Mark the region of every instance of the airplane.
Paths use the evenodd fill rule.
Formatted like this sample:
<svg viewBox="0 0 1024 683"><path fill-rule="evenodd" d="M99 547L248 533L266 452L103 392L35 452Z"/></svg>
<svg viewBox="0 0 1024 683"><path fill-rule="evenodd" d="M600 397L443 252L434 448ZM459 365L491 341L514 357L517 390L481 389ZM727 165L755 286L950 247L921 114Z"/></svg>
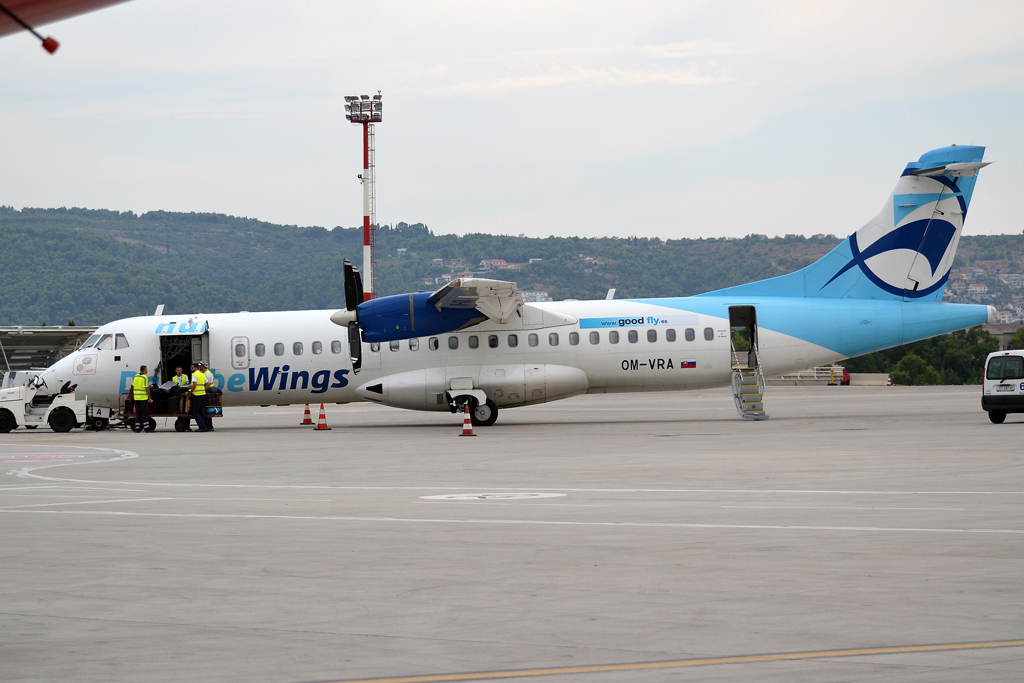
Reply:
<svg viewBox="0 0 1024 683"><path fill-rule="evenodd" d="M990 306L941 303L979 171L983 166L984 147L955 145L934 150L907 164L880 213L814 264L786 275L689 297L524 303L514 283L479 278L454 280L437 290L364 300L358 270L344 262L346 309L144 316L104 324L76 351L45 370L37 380L50 391L74 385L92 406L114 412L141 364L154 369L153 382L168 381L176 366L202 359L211 364L225 407L367 401L393 407L426 411L469 411L475 425L491 426L501 410L596 393L671 391L731 386L737 410L743 419L764 420L764 377L829 363L993 321L997 312Z"/></svg>

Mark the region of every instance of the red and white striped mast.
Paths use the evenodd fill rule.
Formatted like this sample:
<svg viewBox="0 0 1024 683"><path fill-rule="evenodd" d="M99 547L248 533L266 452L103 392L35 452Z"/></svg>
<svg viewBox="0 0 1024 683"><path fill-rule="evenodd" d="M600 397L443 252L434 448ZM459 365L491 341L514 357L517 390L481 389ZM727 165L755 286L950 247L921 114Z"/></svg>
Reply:
<svg viewBox="0 0 1024 683"><path fill-rule="evenodd" d="M354 124L363 125L363 173L359 176L363 189L363 273L364 299L368 301L375 297L376 289L374 274L376 217L374 141L374 123L382 122L382 97L379 91L377 95L345 96L345 118Z"/></svg>

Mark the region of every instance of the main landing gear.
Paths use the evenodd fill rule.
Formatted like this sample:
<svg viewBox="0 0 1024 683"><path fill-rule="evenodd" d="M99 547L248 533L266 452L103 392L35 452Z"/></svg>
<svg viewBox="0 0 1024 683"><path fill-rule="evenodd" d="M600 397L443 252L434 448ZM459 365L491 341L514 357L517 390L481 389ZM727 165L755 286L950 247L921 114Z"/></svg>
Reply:
<svg viewBox="0 0 1024 683"><path fill-rule="evenodd" d="M485 403L481 404L471 405L470 416L473 425L485 427L493 425L496 421L498 416L498 409L495 403L491 399L487 399Z"/></svg>

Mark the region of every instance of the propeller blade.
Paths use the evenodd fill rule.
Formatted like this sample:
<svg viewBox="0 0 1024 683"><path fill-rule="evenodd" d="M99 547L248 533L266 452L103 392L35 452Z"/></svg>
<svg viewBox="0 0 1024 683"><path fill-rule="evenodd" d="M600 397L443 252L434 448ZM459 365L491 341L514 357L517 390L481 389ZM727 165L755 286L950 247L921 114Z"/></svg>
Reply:
<svg viewBox="0 0 1024 683"><path fill-rule="evenodd" d="M348 310L355 311L358 305L362 300L361 284L358 278L358 270L352 266L350 261L346 258L343 262L345 298L346 306ZM357 292L357 285L359 289Z"/></svg>
<svg viewBox="0 0 1024 683"><path fill-rule="evenodd" d="M349 323L348 330L350 357L353 368L353 373L357 375L361 368L362 348L362 343L360 331L358 323Z"/></svg>
<svg viewBox="0 0 1024 683"><path fill-rule="evenodd" d="M357 295L358 299L358 303L363 303L365 300L364 291L360 273L358 269L354 269L354 276L355 288Z"/></svg>

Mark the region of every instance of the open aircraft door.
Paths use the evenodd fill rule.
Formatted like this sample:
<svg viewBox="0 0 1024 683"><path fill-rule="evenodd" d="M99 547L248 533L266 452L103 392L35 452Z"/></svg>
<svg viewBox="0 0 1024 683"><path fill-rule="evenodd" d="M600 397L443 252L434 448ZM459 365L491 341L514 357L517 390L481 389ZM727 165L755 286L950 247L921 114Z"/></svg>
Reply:
<svg viewBox="0 0 1024 683"><path fill-rule="evenodd" d="M210 362L208 325L206 321L192 319L185 322L171 321L158 324L156 331L160 339L161 360L160 371L161 382L169 380L175 373L175 367L182 367L184 373L189 375L191 364L201 361Z"/></svg>

